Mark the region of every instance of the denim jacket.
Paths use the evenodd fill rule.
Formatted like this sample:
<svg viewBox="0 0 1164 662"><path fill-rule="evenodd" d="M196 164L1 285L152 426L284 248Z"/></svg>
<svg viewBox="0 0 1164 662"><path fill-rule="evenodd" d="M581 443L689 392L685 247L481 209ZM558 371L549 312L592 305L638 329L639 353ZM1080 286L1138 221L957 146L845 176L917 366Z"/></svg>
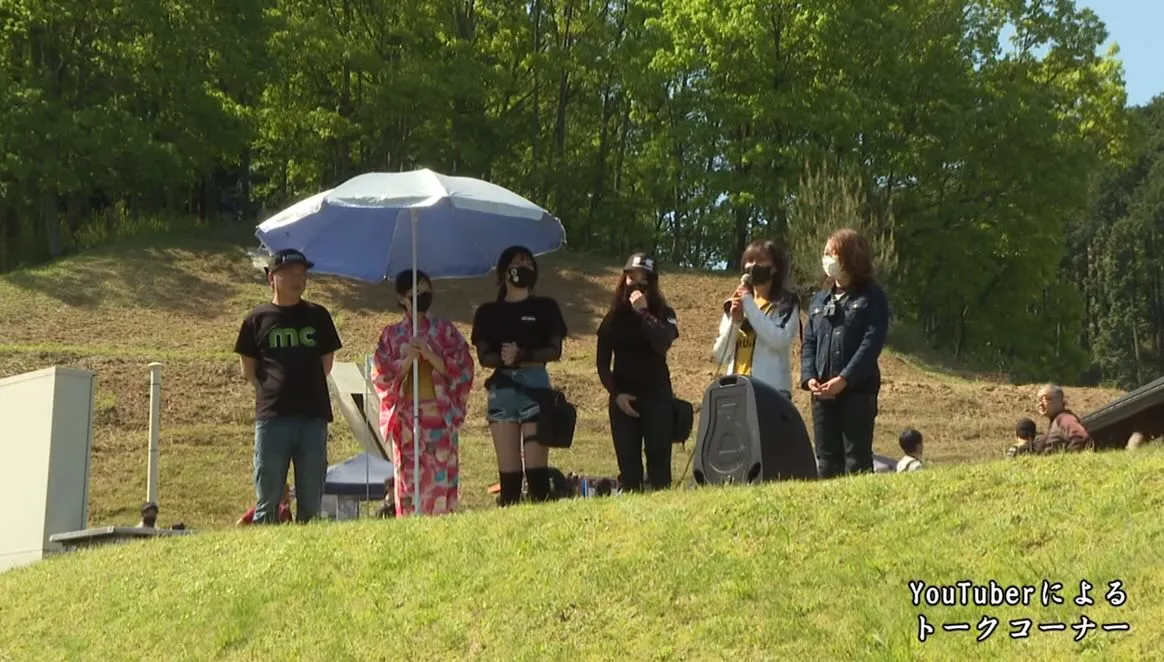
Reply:
<svg viewBox="0 0 1164 662"><path fill-rule="evenodd" d="M822 383L837 376L844 377L847 383L846 392L878 393L881 383L878 360L886 339L890 315L887 297L879 285L872 283L846 293L839 301L833 299L833 289L822 290L813 297L808 307L808 321L805 327L801 353L801 389L807 389L808 380L815 379Z"/></svg>

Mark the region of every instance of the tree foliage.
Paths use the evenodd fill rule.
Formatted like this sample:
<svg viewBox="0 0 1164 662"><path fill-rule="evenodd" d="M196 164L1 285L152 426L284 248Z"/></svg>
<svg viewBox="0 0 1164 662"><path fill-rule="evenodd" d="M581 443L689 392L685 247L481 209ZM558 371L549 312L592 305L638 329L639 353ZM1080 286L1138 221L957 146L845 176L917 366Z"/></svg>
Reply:
<svg viewBox="0 0 1164 662"><path fill-rule="evenodd" d="M1164 374L1164 180L1164 96L1157 96L1150 104L1132 110L1132 149L1126 158L1096 172L1091 183L1091 203L1086 210L1074 216L1067 235L1068 250L1062 265L1064 276L1080 295L1081 344L1092 356L1090 378L1132 387Z"/></svg>
<svg viewBox="0 0 1164 662"><path fill-rule="evenodd" d="M996 362L1011 372L1068 378L1087 366L1087 349L1103 376L1128 381L1126 357L1164 342L1164 306L1131 301L1133 288L1160 288L1156 276L1118 271L1125 260L1155 260L1161 187L1132 194L1153 168L1145 154L1129 155L1121 68L1114 52L1098 53L1107 33L1094 13L1068 0L705 0L200 0L137 1L9 0L0 9L5 48L0 51L0 270L59 255L116 219L183 214L251 219L362 172L427 168L491 179L539 202L564 219L573 248L615 253L644 248L677 265L737 265L743 246L756 235L782 239L794 248L801 281L814 280L821 238L843 224L869 231L881 248L898 317L917 325L932 344ZM1095 316L1125 299L1136 315ZM1144 174L1137 180L1120 168L1134 160ZM1063 256L1086 246L1087 259Z"/></svg>
<svg viewBox="0 0 1164 662"><path fill-rule="evenodd" d="M790 203L787 246L792 257L794 281L806 296L823 281L821 258L829 236L838 228L853 228L869 239L875 258L874 265L877 280L889 290L896 290L898 259L894 238L894 220L891 212L880 218L870 204L860 172L842 170L843 166L825 163L817 165L810 162L804 166L803 173Z"/></svg>

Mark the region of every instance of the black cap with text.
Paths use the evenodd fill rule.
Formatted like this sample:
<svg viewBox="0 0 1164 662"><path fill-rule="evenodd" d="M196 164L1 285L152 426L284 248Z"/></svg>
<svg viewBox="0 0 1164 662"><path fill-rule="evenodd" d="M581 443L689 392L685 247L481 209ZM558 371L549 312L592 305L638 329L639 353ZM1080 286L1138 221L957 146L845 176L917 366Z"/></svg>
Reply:
<svg viewBox="0 0 1164 662"><path fill-rule="evenodd" d="M276 271L282 267L294 264L303 264L307 270L313 268L314 263L307 259L303 253L294 249L286 249L275 252L269 259L267 269L270 273Z"/></svg>
<svg viewBox="0 0 1164 662"><path fill-rule="evenodd" d="M655 262L653 258L643 253L635 253L629 257L623 269L625 271L630 271L634 269L641 269L645 271L649 274L656 274Z"/></svg>

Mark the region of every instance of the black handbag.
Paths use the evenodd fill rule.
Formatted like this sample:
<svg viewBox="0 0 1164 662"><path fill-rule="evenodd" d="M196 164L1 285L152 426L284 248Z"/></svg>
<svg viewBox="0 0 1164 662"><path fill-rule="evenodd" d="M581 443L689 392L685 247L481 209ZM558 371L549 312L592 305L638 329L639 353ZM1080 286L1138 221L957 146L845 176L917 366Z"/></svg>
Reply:
<svg viewBox="0 0 1164 662"><path fill-rule="evenodd" d="M575 433L577 418L577 408L569 402L562 391L551 388L533 388L519 383L504 373L496 372L485 382L487 387L495 384L502 388L510 388L526 395L535 401L540 406L536 423L537 429L537 442L551 448L571 448Z"/></svg>

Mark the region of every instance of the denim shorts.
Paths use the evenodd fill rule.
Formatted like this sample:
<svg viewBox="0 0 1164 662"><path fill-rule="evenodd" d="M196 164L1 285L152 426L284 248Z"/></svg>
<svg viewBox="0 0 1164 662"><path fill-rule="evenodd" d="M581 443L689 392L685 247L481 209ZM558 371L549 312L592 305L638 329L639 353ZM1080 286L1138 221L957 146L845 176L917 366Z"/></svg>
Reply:
<svg viewBox="0 0 1164 662"><path fill-rule="evenodd" d="M488 390L487 418L488 422L530 422L536 420L540 408L537 402L524 393L511 388L493 385ZM548 389L551 385L547 370L542 366L511 369L504 369L496 371L507 376L512 380L527 387L538 389Z"/></svg>

